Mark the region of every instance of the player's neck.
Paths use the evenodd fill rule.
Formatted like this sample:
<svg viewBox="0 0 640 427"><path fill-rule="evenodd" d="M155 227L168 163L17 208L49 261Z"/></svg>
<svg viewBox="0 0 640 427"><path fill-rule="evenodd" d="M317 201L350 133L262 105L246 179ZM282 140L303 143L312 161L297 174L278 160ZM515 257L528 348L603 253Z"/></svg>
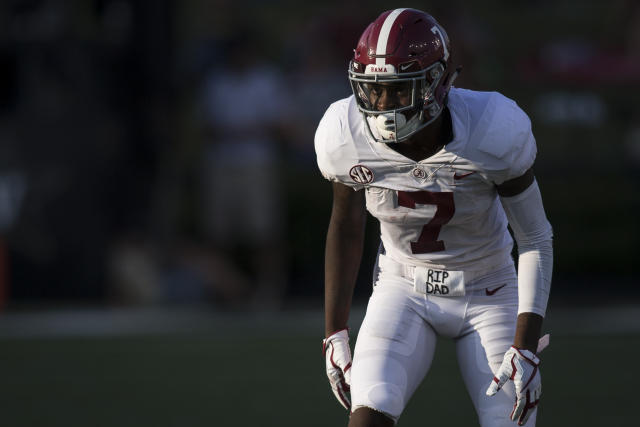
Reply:
<svg viewBox="0 0 640 427"><path fill-rule="evenodd" d="M451 116L448 108L445 106L442 112L433 123L427 126L420 132L416 136L416 141L410 141L414 144L420 144L426 147L438 148L438 149L450 142L453 136L452 133L452 129Z"/></svg>

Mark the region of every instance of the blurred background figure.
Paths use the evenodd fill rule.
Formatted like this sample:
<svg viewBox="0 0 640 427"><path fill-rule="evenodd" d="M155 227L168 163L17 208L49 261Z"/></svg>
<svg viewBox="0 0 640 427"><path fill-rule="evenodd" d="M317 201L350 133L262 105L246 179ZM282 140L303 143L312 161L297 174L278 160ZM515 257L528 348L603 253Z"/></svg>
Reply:
<svg viewBox="0 0 640 427"><path fill-rule="evenodd" d="M276 308L282 304L287 285L285 232L286 216L286 201L283 189L284 177L282 173L282 133L287 132L287 123L295 123L296 119L290 100L291 90L284 80L282 71L263 57L260 37L250 27L242 28L222 45L224 61L213 63L207 71L202 90L202 110L205 139L199 173L199 194L201 202L198 216L205 239L221 257L228 269L247 270L243 282L229 283L227 276L225 287L238 290L236 295L227 294L234 304L253 300L254 308Z"/></svg>

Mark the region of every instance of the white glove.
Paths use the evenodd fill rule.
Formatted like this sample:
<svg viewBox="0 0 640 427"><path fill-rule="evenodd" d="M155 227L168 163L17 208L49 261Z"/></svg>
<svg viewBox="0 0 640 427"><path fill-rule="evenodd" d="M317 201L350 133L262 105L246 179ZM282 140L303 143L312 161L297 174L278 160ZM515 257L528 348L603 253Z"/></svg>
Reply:
<svg viewBox="0 0 640 427"><path fill-rule="evenodd" d="M341 404L349 411L351 403L349 395L350 391L352 358L349 343L348 329L342 329L323 340L323 351L326 361L326 369L333 393Z"/></svg>
<svg viewBox="0 0 640 427"><path fill-rule="evenodd" d="M516 402L511 413L510 417L512 421L517 421L520 426L524 425L538 404L541 394L541 376L538 368L540 361L538 357L530 351L521 349L512 346L505 354L503 361L486 393L489 397L496 394L509 379L514 381L516 396Z"/></svg>

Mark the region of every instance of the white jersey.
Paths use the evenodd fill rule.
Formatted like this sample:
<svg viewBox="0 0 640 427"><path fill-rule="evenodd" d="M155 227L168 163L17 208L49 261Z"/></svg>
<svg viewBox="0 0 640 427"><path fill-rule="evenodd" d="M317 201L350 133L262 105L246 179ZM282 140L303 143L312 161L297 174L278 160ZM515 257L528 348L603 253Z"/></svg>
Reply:
<svg viewBox="0 0 640 427"><path fill-rule="evenodd" d="M504 264L510 255L513 243L507 228L507 220L496 191L496 185L524 174L534 164L536 146L528 116L511 100L496 92L481 92L452 88L449 93L448 103L453 125L453 140L431 157L417 162L400 154L385 144L372 141L368 135L363 116L359 111L353 96L333 103L322 118L315 135L315 146L319 168L325 178L350 186L356 190L365 189L367 210L380 221L381 239L387 256L401 263L455 270L477 270Z"/></svg>

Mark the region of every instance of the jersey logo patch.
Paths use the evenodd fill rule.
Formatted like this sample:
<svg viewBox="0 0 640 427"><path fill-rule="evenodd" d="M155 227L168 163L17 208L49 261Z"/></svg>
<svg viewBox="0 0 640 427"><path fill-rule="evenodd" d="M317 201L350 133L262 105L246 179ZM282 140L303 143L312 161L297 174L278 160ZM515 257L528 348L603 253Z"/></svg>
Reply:
<svg viewBox="0 0 640 427"><path fill-rule="evenodd" d="M423 170L419 168L414 168L412 172L412 173L415 178L422 179L426 178L426 172Z"/></svg>
<svg viewBox="0 0 640 427"><path fill-rule="evenodd" d="M475 173L475 171L474 171L462 174L459 175L456 171L453 176L454 180L460 180L465 178Z"/></svg>
<svg viewBox="0 0 640 427"><path fill-rule="evenodd" d="M374 178L374 174L370 169L365 166L359 165L355 165L350 169L349 174L352 179L357 183L362 184L366 184L372 182Z"/></svg>
<svg viewBox="0 0 640 427"><path fill-rule="evenodd" d="M491 289L487 288L485 290L487 296L491 296L493 295L499 290L506 286L506 284L505 284L490 290Z"/></svg>

